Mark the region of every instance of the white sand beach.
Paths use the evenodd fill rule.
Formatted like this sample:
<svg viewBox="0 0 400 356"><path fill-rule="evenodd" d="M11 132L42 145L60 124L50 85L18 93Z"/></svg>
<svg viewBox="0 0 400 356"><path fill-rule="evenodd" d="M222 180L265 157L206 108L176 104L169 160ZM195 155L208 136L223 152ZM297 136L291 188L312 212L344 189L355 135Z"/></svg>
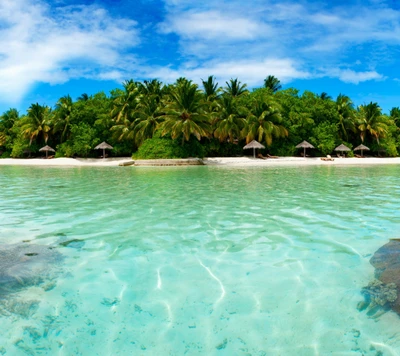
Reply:
<svg viewBox="0 0 400 356"><path fill-rule="evenodd" d="M72 167L79 167L83 166L94 167L101 167L118 166L122 162L132 161L130 157L119 157L115 158L107 158L103 159L89 158L56 158L48 159L40 158L24 159L8 158L4 159L0 159L0 166L4 165L21 166L47 166L51 167L54 166L61 167L59 166Z"/></svg>
<svg viewBox="0 0 400 356"><path fill-rule="evenodd" d="M233 157L229 158L225 157L221 158L206 158L202 161L207 165L236 166L239 167L258 166L262 167L267 166L300 166L323 165L369 165L392 164L400 164L400 157L390 158L377 158L373 157L363 158L336 158L332 161L325 161L318 157L309 157L305 158L301 157L286 157L262 159L247 157Z"/></svg>
<svg viewBox="0 0 400 356"><path fill-rule="evenodd" d="M204 165L216 166L239 167L254 167L287 166L333 165L370 165L393 164L400 164L400 157L390 158L374 158L370 157L364 158L336 158L332 161L324 161L316 157L311 158L293 157L286 157L262 159L245 156L241 157L223 157L203 158ZM19 166L76 167L104 167L119 166L120 163L132 161L130 157L119 157L117 158L96 159L86 158L64 158L42 159L37 158L33 159L13 159L15 158L0 159L0 166L6 165Z"/></svg>

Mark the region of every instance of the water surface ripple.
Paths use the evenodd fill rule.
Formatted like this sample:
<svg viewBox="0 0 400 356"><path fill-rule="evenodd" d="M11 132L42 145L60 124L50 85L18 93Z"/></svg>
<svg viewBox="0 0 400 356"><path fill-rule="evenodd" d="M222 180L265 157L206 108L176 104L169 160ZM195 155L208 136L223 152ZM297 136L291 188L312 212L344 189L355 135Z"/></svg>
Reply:
<svg viewBox="0 0 400 356"><path fill-rule="evenodd" d="M21 355L206 355L395 355L400 354L400 318L391 311L374 320L355 308L362 298L360 291L373 277L373 268L368 261L371 255L391 238L400 237L400 178L397 167L324 167L260 168L193 167L179 168L50 168L0 167L0 244L29 243L53 247L64 256L62 272L57 275L57 284L47 289L40 285L27 287L0 300L0 354Z"/></svg>

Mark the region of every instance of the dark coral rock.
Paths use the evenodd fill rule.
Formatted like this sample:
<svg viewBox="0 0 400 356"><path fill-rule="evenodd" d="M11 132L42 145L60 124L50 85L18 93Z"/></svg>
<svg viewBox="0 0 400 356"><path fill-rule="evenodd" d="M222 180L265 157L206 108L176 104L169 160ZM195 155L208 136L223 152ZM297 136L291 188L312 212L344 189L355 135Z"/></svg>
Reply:
<svg viewBox="0 0 400 356"><path fill-rule="evenodd" d="M381 289L388 298L391 307L396 313L400 314L400 296L398 292L400 285L400 239L393 239L376 251L370 261L370 262L375 269L375 276L382 284ZM394 299L394 291L398 293Z"/></svg>
<svg viewBox="0 0 400 356"><path fill-rule="evenodd" d="M62 255L54 249L47 246L35 245L23 243L24 244L0 245L0 298L12 292L16 292L25 287L39 285L49 279L49 275L53 267L62 261Z"/></svg>

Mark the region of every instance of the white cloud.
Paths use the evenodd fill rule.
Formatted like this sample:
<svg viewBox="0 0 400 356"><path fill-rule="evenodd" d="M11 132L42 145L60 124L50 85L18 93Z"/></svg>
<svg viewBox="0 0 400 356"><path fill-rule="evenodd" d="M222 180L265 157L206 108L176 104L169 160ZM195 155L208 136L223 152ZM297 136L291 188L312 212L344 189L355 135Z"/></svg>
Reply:
<svg viewBox="0 0 400 356"><path fill-rule="evenodd" d="M358 84L361 82L372 80L383 80L386 78L382 75L375 71L363 71L357 72L353 70L347 69L329 69L323 76L333 77L337 78L346 83Z"/></svg>
<svg viewBox="0 0 400 356"><path fill-rule="evenodd" d="M147 48L154 44L158 51L143 52L141 57L131 51L139 44L138 24L134 21L112 17L105 9L92 5L50 7L48 0L0 0L0 101L17 104L35 84L42 82L56 84L64 83L73 78L84 78L121 81L131 77L136 79L157 77L163 81L172 82L182 75L198 82L210 75L215 75L222 86L231 78L237 78L250 86L261 85L266 75L274 75L284 83L296 79L308 79L334 76L344 82L357 84L369 80L382 80L384 62L397 60L396 52L390 50L400 45L400 12L387 7L383 1L355 6L354 2L341 7L308 0L300 2L292 0L254 0L246 4L241 0L205 0L199 3L188 0L165 0L164 17L159 24L151 23L141 24L144 38L148 40ZM162 63L171 63L163 67L151 64L152 59ZM154 33L154 27L158 28L158 33ZM175 53L176 43L179 47Z"/></svg>
<svg viewBox="0 0 400 356"><path fill-rule="evenodd" d="M169 16L168 20L160 25L161 32L170 33L175 32L184 38L193 39L205 39L212 40L217 38L219 41L240 40L251 40L259 37L261 33L264 35L269 32L269 26L245 17L242 17L238 14L222 13L218 11L208 11L204 12L198 12L188 13L183 16L177 14Z"/></svg>
<svg viewBox="0 0 400 356"><path fill-rule="evenodd" d="M357 72L351 71L342 71L335 76L346 82L357 83L367 80L379 80L382 76L375 71L375 67L396 59L387 54L391 51L386 46L398 46L400 42L400 12L392 9L381 2L359 4L354 2L344 5L326 4L308 1L303 2L270 0L255 0L247 7L241 0L221 1L206 1L195 3L184 0L166 0L167 19L162 25L164 32L176 34L179 39L181 59L195 59L209 62L215 60L235 63L247 58L260 62L266 57L290 58L293 62L300 61L308 73L310 78L321 76L318 68L322 65L333 71L340 67L350 67L356 63L362 64Z"/></svg>
<svg viewBox="0 0 400 356"><path fill-rule="evenodd" d="M16 0L1 0L0 5L0 100L12 103L18 103L34 85L40 82L55 84L67 82L70 78L89 77L97 77L103 70L107 73L103 77L116 77L116 72L125 70L120 66L121 52L137 44L139 40L136 23L132 21L112 18L105 10L95 6L74 6L51 8L42 1Z"/></svg>

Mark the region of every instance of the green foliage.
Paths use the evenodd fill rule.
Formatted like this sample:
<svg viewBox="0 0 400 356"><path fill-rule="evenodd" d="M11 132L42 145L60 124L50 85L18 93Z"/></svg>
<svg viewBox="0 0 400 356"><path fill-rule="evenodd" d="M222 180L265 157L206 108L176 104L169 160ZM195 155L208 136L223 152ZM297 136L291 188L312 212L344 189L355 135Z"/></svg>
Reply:
<svg viewBox="0 0 400 356"><path fill-rule="evenodd" d="M0 115L0 153L14 157L25 157L28 149L35 154L39 148L47 143L56 149L56 155L60 157L80 156L85 157L99 155L93 148L103 140L114 146L114 150L107 153L115 155L129 155L143 143L136 155L147 158L176 157L231 156L242 155L245 142L255 139L267 145L270 154L282 156L298 155L299 151L295 147L300 141L307 140L317 148L308 154L323 155L330 154L337 145L344 143L350 147L358 146L362 142L371 149L370 154L375 155L384 151L386 156L397 156L400 148L400 108L395 107L385 116L376 102L355 109L350 98L342 93L334 100L325 92L318 94L307 91L300 94L299 90L292 88L281 90L279 79L272 76L266 77L263 87L249 92L246 85L237 79L230 79L224 88L219 87L214 77L210 76L202 82L201 88L186 78L178 78L174 84L165 85L156 79L142 82L131 80L125 82L122 89L112 90L109 96L101 92L91 96L84 94L74 102L69 95L60 98L53 109L44 105L32 104L25 115L20 116L16 109L11 109Z"/></svg>
<svg viewBox="0 0 400 356"><path fill-rule="evenodd" d="M139 148L137 152L133 155L133 159L163 159L184 158L186 157L183 146L179 144L176 140L173 140L165 138L152 138L144 141L144 142Z"/></svg>
<svg viewBox="0 0 400 356"><path fill-rule="evenodd" d="M246 143L250 142L254 139L269 146L272 144L273 138L283 138L288 136L288 130L283 125L283 119L281 114L279 105L271 94L269 89L262 89L253 92L249 97L247 105L248 113L245 126L242 132L242 137L246 137Z"/></svg>
<svg viewBox="0 0 400 356"><path fill-rule="evenodd" d="M197 85L183 78L182 77L177 86L170 89L170 98L165 106L165 111L164 120L160 125L162 131L162 135L171 135L172 139L182 138L182 145L184 141L189 141L192 136L196 137L199 141L203 137L207 137L210 132L210 121L206 111L206 104L202 101L203 96L197 86Z"/></svg>
<svg viewBox="0 0 400 356"><path fill-rule="evenodd" d="M215 78L213 76L209 76L207 80L207 81L202 80L202 84L205 98L207 100L214 100L218 97L220 90L218 87L218 83L215 82Z"/></svg>
<svg viewBox="0 0 400 356"><path fill-rule="evenodd" d="M280 80L272 75L270 75L265 79L264 80L264 87L270 90L275 93L276 92L282 88L281 83L280 85Z"/></svg>
<svg viewBox="0 0 400 356"><path fill-rule="evenodd" d="M139 148L137 152L133 154L133 159L164 159L185 158L194 157L203 158L205 151L204 147L196 140L191 140L188 142L186 142L182 145L179 141L168 138L159 138L155 137L150 139L145 140L143 144Z"/></svg>
<svg viewBox="0 0 400 356"><path fill-rule="evenodd" d="M111 140L110 143L113 146L113 150L108 152L109 155L112 155L118 157L126 156L127 157L131 155L134 150L133 143L128 141L113 143Z"/></svg>
<svg viewBox="0 0 400 356"><path fill-rule="evenodd" d="M295 156L299 154L299 150L295 148L296 144L291 143L288 139L284 141L274 141L272 145L270 147L269 146L270 154L280 156ZM307 154L311 153L308 150ZM301 141L300 139L297 141Z"/></svg>
<svg viewBox="0 0 400 356"><path fill-rule="evenodd" d="M377 143L373 143L369 146L372 152L378 153L379 155L382 154L389 157L394 157L398 156L398 144L395 139L395 138L390 135L388 135L388 136L381 140L379 144Z"/></svg>
<svg viewBox="0 0 400 356"><path fill-rule="evenodd" d="M12 149L12 142L15 137L13 129L14 125L17 125L19 120L19 112L15 109L10 109L0 116L0 147L5 148L10 153Z"/></svg>
<svg viewBox="0 0 400 356"><path fill-rule="evenodd" d="M210 157L228 157L243 156L243 147L245 144L244 142L238 143L225 142L223 143L216 139L212 139L210 140L206 140L203 144L205 151L205 156Z"/></svg>
<svg viewBox="0 0 400 356"><path fill-rule="evenodd" d="M232 79L231 78L229 82L226 82L227 86L224 89L224 93L227 95L234 97L238 97L250 93L247 89L247 84L243 84L236 78L237 79Z"/></svg>
<svg viewBox="0 0 400 356"><path fill-rule="evenodd" d="M23 133L25 137L30 139L30 145L34 141L39 143L41 145L47 143L51 130L52 121L51 120L51 110L48 106L44 106L37 104L33 104L29 107L27 115L24 120L24 124L21 128Z"/></svg>
<svg viewBox="0 0 400 356"><path fill-rule="evenodd" d="M365 139L371 138L379 143L379 138L384 138L387 134L389 130L386 121L387 121L384 115L382 115L381 109L377 103L370 102L368 105L361 105L359 108L357 113L358 129L360 133L361 140L364 142Z"/></svg>
<svg viewBox="0 0 400 356"><path fill-rule="evenodd" d="M31 147L28 139L26 139L22 132L21 132L18 137L14 140L12 150L10 156L14 158L22 158L27 150L30 150L34 152L34 147Z"/></svg>
<svg viewBox="0 0 400 356"><path fill-rule="evenodd" d="M77 156L84 157L93 156L95 155L94 148L99 142L96 131L94 128L87 124L83 123L79 125L71 125L71 139L57 146L56 157L72 157Z"/></svg>
<svg viewBox="0 0 400 356"><path fill-rule="evenodd" d="M332 153L339 139L338 136L338 129L336 124L331 124L327 122L321 122L316 128L312 130L312 137L310 137L310 143L321 152L322 155L326 155Z"/></svg>

